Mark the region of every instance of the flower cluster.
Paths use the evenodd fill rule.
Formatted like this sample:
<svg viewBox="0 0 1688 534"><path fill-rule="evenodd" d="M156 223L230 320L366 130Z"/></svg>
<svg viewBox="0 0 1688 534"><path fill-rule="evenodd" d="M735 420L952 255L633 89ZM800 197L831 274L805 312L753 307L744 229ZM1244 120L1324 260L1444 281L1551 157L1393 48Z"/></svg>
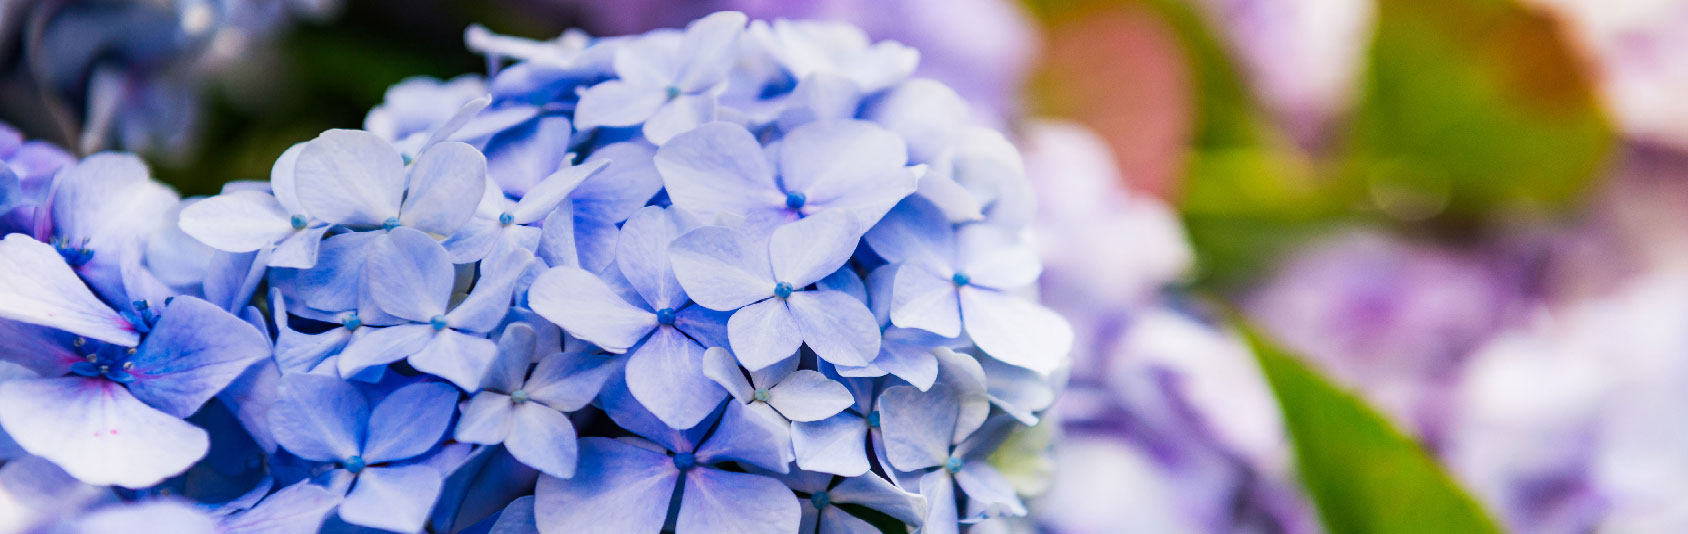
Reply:
<svg viewBox="0 0 1688 534"><path fill-rule="evenodd" d="M960 96L939 82L911 77L919 54L893 42L874 43L849 25L753 21L725 11L678 29L600 40L573 33L541 43L470 29L469 46L489 56L490 76L408 81L393 88L360 130L331 130L280 155L268 183L231 182L218 197L180 201L131 156L99 153L57 173L20 228L0 242L0 356L19 367L0 380L0 425L17 447L0 446L0 502L33 511L21 528L95 529L145 518L191 532L314 531L323 523L404 532L769 532L958 532L964 524L1026 513L1016 490L987 459L1016 429L1035 424L1054 398L1074 335L1063 319L1030 298L1042 267L1028 230L1033 205L1018 152L1002 134L976 124ZM30 505L37 495L70 495L49 509Z"/></svg>

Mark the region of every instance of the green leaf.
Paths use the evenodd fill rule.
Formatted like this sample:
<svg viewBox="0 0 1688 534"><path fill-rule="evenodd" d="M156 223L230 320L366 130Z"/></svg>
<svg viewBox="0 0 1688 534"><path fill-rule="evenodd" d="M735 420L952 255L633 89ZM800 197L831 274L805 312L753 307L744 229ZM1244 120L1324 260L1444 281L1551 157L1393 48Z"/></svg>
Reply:
<svg viewBox="0 0 1688 534"><path fill-rule="evenodd" d="M1377 27L1350 143L1344 179L1367 189L1383 205L1391 198L1422 199L1457 219L1476 219L1499 208L1520 203L1543 208L1566 208L1579 198L1603 164L1613 142L1612 127L1598 104L1589 74L1566 42L1564 30L1545 14L1526 9L1512 0L1379 0Z"/></svg>
<svg viewBox="0 0 1688 534"><path fill-rule="evenodd" d="M1304 484L1315 501L1328 532L1350 534L1437 534L1500 533L1499 528L1474 500L1461 489L1418 444L1391 425L1382 415L1348 392L1331 383L1297 357L1276 346L1253 329L1243 329L1282 408Z"/></svg>

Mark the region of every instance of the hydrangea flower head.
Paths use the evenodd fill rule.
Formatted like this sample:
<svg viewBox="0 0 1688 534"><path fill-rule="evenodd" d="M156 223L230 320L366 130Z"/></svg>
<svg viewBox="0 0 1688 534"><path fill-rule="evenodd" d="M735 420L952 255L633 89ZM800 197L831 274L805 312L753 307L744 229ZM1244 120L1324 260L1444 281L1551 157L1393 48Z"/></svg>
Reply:
<svg viewBox="0 0 1688 534"><path fill-rule="evenodd" d="M537 43L470 30L469 43L489 56L490 77L407 81L367 120L370 130L330 130L279 155L269 184L232 184L217 196L164 206L179 233L145 243L159 255L117 256L120 289L165 265L194 265L196 294L175 294L169 305L111 307L83 284L98 274L72 271L74 256L27 236L8 236L0 266L0 317L25 322L43 347L82 335L92 357L47 377L0 381L0 396L42 398L34 415L0 407L0 424L33 454L55 461L84 483L142 486L109 513L164 513L216 523L172 507L183 497L230 517L308 499L281 496L298 484L321 489L334 514L299 513L297 528L356 526L402 532L453 532L488 525L542 532L855 532L887 520L933 532L956 532L965 523L1026 513L1017 493L986 460L1008 434L1037 422L1052 401L1073 335L1065 323L1034 301L1030 286L1041 272L1020 210L1028 187L1008 138L968 120L966 104L936 81L910 79L912 52L829 24L748 23L741 13L717 13L678 30L596 40L575 36ZM34 386L45 379L131 393L149 428L177 428L185 438L141 477L75 449L45 450L44 439L67 439L90 422L52 409L78 390ZM220 477L219 494L164 495L161 480L253 464L252 481ZM923 120L918 108L934 101L949 111ZM180 291L155 283L145 293Z"/></svg>

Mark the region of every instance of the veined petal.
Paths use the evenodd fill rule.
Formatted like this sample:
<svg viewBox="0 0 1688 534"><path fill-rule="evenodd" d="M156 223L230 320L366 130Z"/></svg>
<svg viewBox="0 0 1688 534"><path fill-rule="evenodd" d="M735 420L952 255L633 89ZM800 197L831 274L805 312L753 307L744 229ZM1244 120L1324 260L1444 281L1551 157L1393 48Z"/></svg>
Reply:
<svg viewBox="0 0 1688 534"><path fill-rule="evenodd" d="M461 406L461 416L455 427L453 438L460 442L493 445L501 443L507 438L512 428L515 406L506 394L482 390Z"/></svg>
<svg viewBox="0 0 1688 534"><path fill-rule="evenodd" d="M436 382L418 382L403 387L389 394L375 406L369 416L368 434L361 452L364 460L371 464L409 459L428 451L441 439L451 421L459 396L458 391L447 384Z"/></svg>
<svg viewBox="0 0 1688 534"><path fill-rule="evenodd" d="M904 168L908 152L903 140L893 133L869 122L856 120L827 120L808 124L791 131L782 141L780 151L780 172L787 190L803 192L816 205L835 205L843 207L882 206L887 209L916 190L916 177Z"/></svg>
<svg viewBox="0 0 1688 534"><path fill-rule="evenodd" d="M894 386L881 393L878 402L881 418L882 435L888 458L893 466L902 471L913 471L942 465L949 458L951 440L959 408L954 395L947 386L935 385L932 389L922 392L910 386Z"/></svg>
<svg viewBox="0 0 1688 534"><path fill-rule="evenodd" d="M656 110L642 126L641 132L648 141L657 145L662 145L678 135L696 129L698 126L716 119L717 109L716 96L709 94L683 94L665 103Z"/></svg>
<svg viewBox="0 0 1688 534"><path fill-rule="evenodd" d="M69 372L71 366L85 359L73 350L74 335L63 331L18 321L0 319L0 338L6 341L0 344L0 360L23 366L40 376L49 377L61 376Z"/></svg>
<svg viewBox="0 0 1688 534"><path fill-rule="evenodd" d="M291 233L277 244L269 259L269 265L275 267L301 269L307 269L315 265L320 246L330 226L320 223L304 230Z"/></svg>
<svg viewBox="0 0 1688 534"><path fill-rule="evenodd" d="M965 288L960 292L962 315L968 334L986 353L1003 362L1033 370L1046 375L1065 364L1074 339L1072 328L1058 315L1049 309L1029 300L987 289Z"/></svg>
<svg viewBox="0 0 1688 534"><path fill-rule="evenodd" d="M121 384L98 378L68 377L41 379L18 379L0 382L0 425L22 449L51 461L82 482L95 485L118 485L136 488L151 486L186 470L208 452L209 440L206 431L148 406L133 397Z"/></svg>
<svg viewBox="0 0 1688 534"><path fill-rule="evenodd" d="M408 190L400 210L399 218L403 225L437 235L448 236L457 231L473 214L487 185L487 161L482 153L465 143L449 141L435 144L424 150L410 168Z"/></svg>
<svg viewBox="0 0 1688 534"><path fill-rule="evenodd" d="M638 84L622 80L610 80L590 87L581 92L575 118L575 126L582 131L605 126L632 126L645 121L667 101L664 87Z"/></svg>
<svg viewBox="0 0 1688 534"><path fill-rule="evenodd" d="M627 385L636 399L666 424L675 429L692 428L714 411L727 392L704 374L704 349L673 328L659 327L646 341L634 350L628 361L626 369Z"/></svg>
<svg viewBox="0 0 1688 534"><path fill-rule="evenodd" d="M800 288L816 282L838 270L855 252L859 239L866 228L857 217L847 212L829 211L784 225L774 230L769 241L768 253L774 278Z"/></svg>
<svg viewBox="0 0 1688 534"><path fill-rule="evenodd" d="M573 424L566 415L543 405L529 402L516 406L513 426L504 443L511 455L524 464L552 477L564 478L573 477L577 469L578 444Z"/></svg>
<svg viewBox="0 0 1688 534"><path fill-rule="evenodd" d="M577 267L561 266L554 267L538 277L529 288L528 298L529 306L543 317L557 324L573 335L614 353L623 353L644 338L657 324L655 314L629 304L612 290L603 280Z"/></svg>
<svg viewBox="0 0 1688 534"><path fill-rule="evenodd" d="M375 329L361 337L354 338L337 358L336 367L342 377L351 377L370 367L389 364L421 351L432 339L435 333L429 324L407 324L385 328Z"/></svg>
<svg viewBox="0 0 1688 534"><path fill-rule="evenodd" d="M521 387L532 362L536 343L536 334L531 326L525 323L513 323L502 332L496 344L497 351L490 368L480 384L482 388L505 393L509 393Z"/></svg>
<svg viewBox="0 0 1688 534"><path fill-rule="evenodd" d="M540 402L556 410L568 412L578 411L593 401L604 387L606 382L620 367L619 358L591 353L567 353L557 352L541 359L523 387L533 402Z"/></svg>
<svg viewBox="0 0 1688 534"><path fill-rule="evenodd" d="M962 315L958 289L952 280L945 280L920 267L906 265L898 268L894 277L890 318L893 325L905 328L917 328L945 337L955 337L960 335L962 330Z"/></svg>
<svg viewBox="0 0 1688 534"><path fill-rule="evenodd" d="M448 329L436 333L431 341L406 360L416 369L447 380L467 392L475 392L491 365L497 350L494 342L478 335L471 335Z"/></svg>
<svg viewBox="0 0 1688 534"><path fill-rule="evenodd" d="M746 403L751 402L754 391L751 385L738 365L736 358L726 349L721 347L710 347L703 354L703 370L704 374L728 392L735 400Z"/></svg>
<svg viewBox="0 0 1688 534"><path fill-rule="evenodd" d="M136 398L168 414L182 418L191 415L256 361L270 355L270 347L265 335L244 321L205 301L182 295L173 299L163 310L158 323L128 362L134 365L129 371L136 379L128 388Z"/></svg>
<svg viewBox="0 0 1688 534"><path fill-rule="evenodd" d="M271 194L258 191L236 191L193 202L182 209L179 225L184 232L213 248L230 252L247 252L273 245L293 234L291 216Z"/></svg>
<svg viewBox="0 0 1688 534"><path fill-rule="evenodd" d="M740 473L704 468L688 472L676 527L678 532L697 533L729 532L751 534L785 534L797 532L801 514L797 498L785 485L772 478L746 473Z"/></svg>
<svg viewBox="0 0 1688 534"><path fill-rule="evenodd" d="M809 370L798 370L787 376L770 390L768 403L782 415L793 421L816 421L828 418L851 406L855 402L849 391L842 385L815 371Z"/></svg>
<svg viewBox="0 0 1688 534"><path fill-rule="evenodd" d="M969 224L960 228L957 233L960 270L968 274L973 284L983 287L1004 290L1012 290L1024 287L1036 281L1041 272L1041 261L1034 247L1002 229L988 224Z"/></svg>
<svg viewBox="0 0 1688 534"><path fill-rule="evenodd" d="M804 470L825 472L848 477L860 476L868 472L871 467L866 452L868 424L861 416L851 412L841 412L827 418L815 421L794 422L792 426L792 437L797 465Z"/></svg>
<svg viewBox="0 0 1688 534"><path fill-rule="evenodd" d="M712 122L673 137L656 152L655 163L673 204L696 214L723 213L744 216L758 209L784 205L786 195L775 183L774 172L755 137L741 126L726 122Z"/></svg>
<svg viewBox="0 0 1688 534"><path fill-rule="evenodd" d="M342 497L306 480L302 480L265 498L251 509L224 517L218 521L218 532L230 534L310 534L318 532L324 519L341 501Z"/></svg>
<svg viewBox="0 0 1688 534"><path fill-rule="evenodd" d="M652 309L678 309L689 300L676 278L669 259L669 246L676 238L693 228L677 211L651 206L636 211L623 225L616 247L616 262L621 272Z"/></svg>
<svg viewBox="0 0 1688 534"><path fill-rule="evenodd" d="M136 155L114 152L101 152L88 157L75 165L61 170L53 181L51 197L52 230L59 236L78 244L85 240L87 249L96 251L93 263L116 265L116 256L127 248L136 245L144 234L153 231L178 200L175 193L163 185L151 180L144 162ZM98 251L105 251L104 258Z"/></svg>
<svg viewBox="0 0 1688 534"><path fill-rule="evenodd" d="M388 217L398 217L405 188L404 162L399 152L379 137L364 131L335 129L327 131L305 145L294 164L295 189L301 206L313 216L330 223L353 225L381 225Z"/></svg>
<svg viewBox="0 0 1688 534"><path fill-rule="evenodd" d="M886 514L911 526L919 526L925 513L926 499L920 495L906 491L875 475L868 475L844 480L828 491L832 501L838 503L858 504Z"/></svg>
<svg viewBox="0 0 1688 534"><path fill-rule="evenodd" d="M836 365L857 366L866 365L874 359L880 351L881 337L877 323L866 306L846 293L829 290L813 290L793 293L787 302L790 313L802 334L803 340L821 358Z"/></svg>
<svg viewBox="0 0 1688 534"><path fill-rule="evenodd" d="M680 74L672 81L681 92L690 93L701 91L723 81L739 56L739 40L748 20L745 14L732 11L723 11L708 15L689 24L683 35L680 48Z"/></svg>
<svg viewBox="0 0 1688 534"><path fill-rule="evenodd" d="M540 221L553 210L573 192L577 186L601 172L610 164L609 160L600 159L585 162L580 165L571 165L563 167L550 175L527 192L510 212L513 224L529 224Z"/></svg>
<svg viewBox="0 0 1688 534"><path fill-rule="evenodd" d="M268 411L269 426L278 444L302 459L317 461L339 461L360 453L366 432L365 425L370 413L369 406L361 394L349 384L337 377L300 373L283 375L276 404Z"/></svg>
<svg viewBox="0 0 1688 534"><path fill-rule="evenodd" d="M438 242L420 231L406 227L397 228L374 240L365 269L372 273L368 277L370 296L385 312L414 322L428 322L433 317L444 313L451 293L455 273L447 252Z"/></svg>
<svg viewBox="0 0 1688 534"><path fill-rule="evenodd" d="M359 474L355 485L339 507L339 517L348 523L397 532L417 532L423 528L443 486L443 479L438 471L426 465L410 465L399 467L369 467Z"/></svg>
<svg viewBox="0 0 1688 534"><path fill-rule="evenodd" d="M776 285L765 248L758 246L742 233L725 227L708 226L695 229L675 239L668 249L670 261L677 280L696 303L720 311L730 311L772 296Z"/></svg>
<svg viewBox="0 0 1688 534"><path fill-rule="evenodd" d="M770 408L761 404L742 404L734 402L727 404L716 430L696 451L696 459L700 465L733 461L756 466L779 473L787 473L794 458L791 445L790 423Z"/></svg>
<svg viewBox="0 0 1688 534"><path fill-rule="evenodd" d="M743 308L734 313L728 322L728 335L732 351L747 370L756 371L790 357L803 343L802 333L785 300L771 298Z"/></svg>
<svg viewBox="0 0 1688 534"><path fill-rule="evenodd" d="M126 346L134 346L140 341L133 325L99 299L76 275L53 247L22 234L12 234L0 239L0 317L62 330L86 337Z"/></svg>
<svg viewBox="0 0 1688 534"><path fill-rule="evenodd" d="M579 464L573 478L541 477L536 487L535 518L540 532L547 534L566 534L595 531L633 533L655 533L661 531L680 472L666 455L608 438L591 437L579 439Z"/></svg>
<svg viewBox="0 0 1688 534"><path fill-rule="evenodd" d="M919 197L911 197L900 202L883 217L864 237L869 246L882 257L894 264L914 264L936 272L952 273L957 265L955 232L943 212L931 202Z"/></svg>

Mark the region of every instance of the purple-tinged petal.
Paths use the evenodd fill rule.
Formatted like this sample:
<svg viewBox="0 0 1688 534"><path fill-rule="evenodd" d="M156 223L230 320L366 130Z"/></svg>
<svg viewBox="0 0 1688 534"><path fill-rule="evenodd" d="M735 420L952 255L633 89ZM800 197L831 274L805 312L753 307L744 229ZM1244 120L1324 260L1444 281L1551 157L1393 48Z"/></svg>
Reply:
<svg viewBox="0 0 1688 534"><path fill-rule="evenodd" d="M436 127L423 144L421 149L425 152L430 147L453 137L473 121L492 101L489 95L476 98L465 103L443 123ZM475 137L474 132L468 132L468 137Z"/></svg>
<svg viewBox="0 0 1688 534"><path fill-rule="evenodd" d="M707 425L699 425L692 429L682 430L674 429L665 424L635 399L626 387L624 378L617 376L608 381L600 394L598 404L618 426L659 445L668 451L683 452L692 452L694 440L701 432L707 430Z"/></svg>
<svg viewBox="0 0 1688 534"><path fill-rule="evenodd" d="M869 309L858 300L842 292L827 290L794 292L786 303L805 343L821 358L836 365L859 366L868 364L879 354L881 343L880 330Z"/></svg>
<svg viewBox="0 0 1688 534"><path fill-rule="evenodd" d="M881 529L834 506L820 511L818 520L819 526L818 534L874 534L883 532Z"/></svg>
<svg viewBox="0 0 1688 534"><path fill-rule="evenodd" d="M186 470L209 451L209 438L204 430L143 404L117 383L102 379L70 377L62 378L8 380L0 383L0 425L22 449L51 461L82 482L95 485L117 485L136 488L154 485Z"/></svg>
<svg viewBox="0 0 1688 534"><path fill-rule="evenodd" d="M817 207L823 206L858 210L875 219L916 190L916 176L904 168L907 155L906 146L898 136L869 122L853 120L834 120L811 123L793 130L783 139L780 148L780 173L787 191L804 193L808 202Z"/></svg>
<svg viewBox="0 0 1688 534"><path fill-rule="evenodd" d="M697 469L688 473L675 531L689 534L727 532L750 534L785 534L797 532L801 513L797 498L785 485L774 479L758 475L709 469Z"/></svg>
<svg viewBox="0 0 1688 534"><path fill-rule="evenodd" d="M986 422L991 412L991 402L988 395L986 374L978 358L970 354L957 352L948 348L934 349L933 353L939 362L941 383L948 387L959 405L959 409L955 431L951 439L952 443L960 443L971 435Z"/></svg>
<svg viewBox="0 0 1688 534"><path fill-rule="evenodd" d="M236 191L197 201L182 209L179 224L182 230L196 239L216 249L231 252L248 252L273 245L294 233L290 214L271 194L257 191Z"/></svg>
<svg viewBox="0 0 1688 534"><path fill-rule="evenodd" d="M732 350L746 370L756 371L790 357L803 343L802 333L796 320L783 299L771 298L742 308L733 314L728 323L728 333Z"/></svg>
<svg viewBox="0 0 1688 534"><path fill-rule="evenodd" d="M531 494L513 500L503 509L487 534L535 534L539 532L536 522L535 503L537 498Z"/></svg>
<svg viewBox="0 0 1688 534"><path fill-rule="evenodd" d="M162 311L161 319L128 362L134 365L129 370L135 379L128 389L141 401L168 414L184 418L198 410L204 403L238 377L254 362L269 355L270 348L265 335L240 319L200 299L184 296L173 299Z"/></svg>
<svg viewBox="0 0 1688 534"><path fill-rule="evenodd" d="M632 83L622 80L610 80L590 87L581 92L575 118L575 126L582 131L605 126L630 126L639 124L647 119L667 101L664 87Z"/></svg>
<svg viewBox="0 0 1688 534"><path fill-rule="evenodd" d="M61 376L69 372L71 366L85 359L73 350L73 341L76 336L67 332L23 322L0 319L0 338L5 340L0 346L0 360L19 365L40 376L49 377Z"/></svg>
<svg viewBox="0 0 1688 534"><path fill-rule="evenodd" d="M829 491L831 502L838 503L858 504L886 514L910 526L916 527L920 526L927 507L926 500L920 495L908 492L873 474L843 480Z"/></svg>
<svg viewBox="0 0 1688 534"><path fill-rule="evenodd" d="M853 399L849 391L842 385L815 371L807 370L797 370L770 389L768 403L784 417L793 421L817 421L831 417L849 407L853 404Z"/></svg>
<svg viewBox="0 0 1688 534"><path fill-rule="evenodd" d="M794 460L791 443L790 423L770 408L759 403L743 404L733 402L727 404L716 429L709 439L700 445L696 452L696 459L700 465L734 461L781 473L788 472L790 463Z"/></svg>
<svg viewBox="0 0 1688 534"><path fill-rule="evenodd" d="M568 119L561 116L541 115L537 119L511 129L493 137L484 148L488 165L488 176L506 193L519 196L524 194L546 177L554 173L566 159L570 138L574 131Z"/></svg>
<svg viewBox="0 0 1688 534"><path fill-rule="evenodd" d="M536 488L535 517L540 532L548 534L587 532L656 533L662 529L679 474L672 460L665 455L611 439L594 437L579 439L579 466L572 478L541 477Z"/></svg>
<svg viewBox="0 0 1688 534"><path fill-rule="evenodd" d="M633 306L618 295L601 279L577 267L562 266L554 267L538 277L529 288L528 297L529 306L542 316L560 326L571 334L613 353L625 352L642 339L657 325L657 318L652 312Z"/></svg>
<svg viewBox="0 0 1688 534"><path fill-rule="evenodd" d="M371 329L369 333L353 339L337 358L336 367L342 377L351 377L370 367L385 365L405 358L421 351L431 342L436 332L428 324L407 324L388 328Z"/></svg>
<svg viewBox="0 0 1688 534"><path fill-rule="evenodd" d="M508 313L516 285L533 261L533 253L521 248L496 248L481 264L480 278L475 282L475 287L462 302L445 315L451 328L475 332L487 332L497 327Z"/></svg>
<svg viewBox="0 0 1688 534"><path fill-rule="evenodd" d="M409 170L408 186L399 217L402 224L436 235L448 236L457 231L473 215L487 183L487 166L483 153L464 143L452 141L435 144L423 150Z"/></svg>
<svg viewBox="0 0 1688 534"><path fill-rule="evenodd" d="M598 148L586 159L586 163L608 161L608 166L576 187L570 197L577 210L585 212L602 214L608 221L619 222L626 220L636 211L643 208L663 187L662 177L657 171L654 162L656 148L645 142L619 142Z"/></svg>
<svg viewBox="0 0 1688 534"><path fill-rule="evenodd" d="M164 221L164 217L176 204L179 198L168 188L150 179L145 163L136 155L114 152L102 152L88 157L75 165L61 170L53 181L51 211L55 233L66 240L86 246L88 250L96 251L93 263L115 265L116 255L125 248L135 244Z"/></svg>
<svg viewBox="0 0 1688 534"><path fill-rule="evenodd" d="M524 323L514 323L503 331L496 344L496 355L480 385L484 389L506 393L511 392L521 387L529 367L533 363L533 355L536 343L536 335L532 327Z"/></svg>
<svg viewBox="0 0 1688 534"><path fill-rule="evenodd" d="M278 444L300 458L315 461L339 461L359 454L365 435L365 423L370 415L369 406L361 394L349 384L336 377L311 374L289 374L283 376L277 400L268 413L269 426Z"/></svg>
<svg viewBox="0 0 1688 534"><path fill-rule="evenodd" d="M966 126L972 114L966 101L945 84L929 79L917 78L908 81L888 91L866 115L907 141L909 158L914 163L930 162L949 146L959 131Z"/></svg>
<svg viewBox="0 0 1688 534"><path fill-rule="evenodd" d="M1041 373L1047 374L1064 365L1073 343L1074 335L1072 328L1058 315L1049 309L1029 300L995 291L975 288L962 288L960 295L963 319L968 333L981 349L996 359Z"/></svg>
<svg viewBox="0 0 1688 534"><path fill-rule="evenodd" d="M405 174L403 158L398 151L381 138L364 131L335 129L324 132L302 148L294 165L295 190L301 206L312 216L331 223L353 225L380 225L389 218L398 216L405 188Z"/></svg>
<svg viewBox="0 0 1688 534"><path fill-rule="evenodd" d="M773 296L776 283L772 278L773 273L765 248L758 246L742 233L725 227L710 226L695 229L676 239L669 247L669 256L675 276L690 297L700 305L720 311L730 311Z"/></svg>
<svg viewBox="0 0 1688 534"><path fill-rule="evenodd" d="M939 371L937 360L931 350L954 341L922 330L901 328L891 328L884 331L880 354L868 365L857 368L840 367L838 371L841 376L854 377L872 377L893 374L925 392L935 382Z"/></svg>
<svg viewBox="0 0 1688 534"><path fill-rule="evenodd" d="M408 459L428 451L441 439L450 423L459 397L458 391L447 384L436 382L420 382L405 386L388 395L374 407L369 417L368 436L362 450L363 459L370 464Z"/></svg>
<svg viewBox="0 0 1688 534"><path fill-rule="evenodd" d="M784 225L773 231L768 248L772 274L776 280L789 283L796 288L805 287L838 270L856 250L858 241L865 228L856 216L843 212L829 211Z"/></svg>
<svg viewBox="0 0 1688 534"><path fill-rule="evenodd" d="M419 351L409 357L407 361L418 370L447 380L467 392L475 392L491 365L497 351L496 343L478 335L471 335L448 329L436 333L431 341Z"/></svg>
<svg viewBox="0 0 1688 534"><path fill-rule="evenodd" d="M797 465L804 470L824 472L850 477L858 476L868 472L871 467L866 452L868 424L861 416L851 412L842 412L822 420L792 423L792 437Z"/></svg>
<svg viewBox="0 0 1688 534"><path fill-rule="evenodd" d="M955 486L948 472L940 469L925 474L918 479L919 494L925 498L928 505L921 529L921 533L946 534L960 534L959 514L956 504Z"/></svg>
<svg viewBox="0 0 1688 534"><path fill-rule="evenodd" d="M616 262L622 273L652 309L677 309L686 303L688 299L675 276L669 260L669 244L694 227L678 211L652 206L637 210L623 225L616 248Z"/></svg>
<svg viewBox="0 0 1688 534"><path fill-rule="evenodd" d="M1041 272L1041 261L1036 250L1024 241L995 226L983 224L968 224L957 230L959 271L967 273L972 284L993 289L1010 290L1024 287L1036 281Z"/></svg>
<svg viewBox="0 0 1688 534"><path fill-rule="evenodd" d="M22 234L12 234L0 239L0 317L62 330L90 338L133 347L140 340L133 325L99 299L77 276L53 247Z"/></svg>
<svg viewBox="0 0 1688 534"><path fill-rule="evenodd" d="M750 372L750 382L755 387L773 387L795 372L801 364L803 359L797 353L792 356L781 360L763 368Z"/></svg>
<svg viewBox="0 0 1688 534"><path fill-rule="evenodd" d="M755 137L741 126L725 122L712 122L672 138L656 152L655 164L662 177L669 196L675 205L692 212L701 214L722 213L744 216L756 211L785 206L785 194L775 183L774 172Z"/></svg>
<svg viewBox="0 0 1688 534"><path fill-rule="evenodd" d="M515 407L508 395L491 391L481 391L461 406L461 416L455 427L453 438L459 442L493 445L501 443L507 438L512 428Z"/></svg>
<svg viewBox="0 0 1688 534"><path fill-rule="evenodd" d="M700 125L715 120L717 113L717 104L714 95L680 95L659 107L642 126L641 132L648 141L657 145L662 145L676 136L695 129Z"/></svg>
<svg viewBox="0 0 1688 534"><path fill-rule="evenodd" d="M948 458L958 410L956 398L947 386L935 385L932 389L922 392L910 386L894 386L881 393L878 402L881 419L882 434L887 456L893 466L902 471L913 471L942 465Z"/></svg>
<svg viewBox="0 0 1688 534"><path fill-rule="evenodd" d="M539 402L559 411L570 412L577 411L591 403L620 366L617 358L588 353L567 353L557 352L542 358L522 388L533 402Z"/></svg>
<svg viewBox="0 0 1688 534"><path fill-rule="evenodd" d="M441 474L433 468L425 465L411 465L400 467L369 467L359 474L355 485L339 506L339 517L347 523L397 532L417 532L423 528L443 486Z"/></svg>
<svg viewBox="0 0 1688 534"><path fill-rule="evenodd" d="M684 33L680 46L680 74L671 82L683 93L693 93L705 90L724 81L728 72L739 58L739 39L745 28L748 19L744 13L730 11L712 13L689 24Z"/></svg>
<svg viewBox="0 0 1688 534"><path fill-rule="evenodd" d="M269 424L268 413L279 397L279 391L282 373L272 360L260 360L232 382L218 396L240 421L260 449L269 454L275 453L277 445Z"/></svg>
<svg viewBox="0 0 1688 534"><path fill-rule="evenodd" d="M510 432L504 443L510 454L523 463L549 476L563 478L575 476L578 451L576 434L573 424L567 416L546 406L528 402L515 407L514 422Z"/></svg>
<svg viewBox="0 0 1688 534"><path fill-rule="evenodd" d="M541 220L552 211L582 183L604 170L610 161L599 159L576 165L565 166L548 176L527 192L510 212L513 224L530 224Z"/></svg>
<svg viewBox="0 0 1688 534"><path fill-rule="evenodd" d="M833 119L845 119L853 117L861 104L863 93L860 87L848 78L829 72L817 72L801 78L797 86L785 101L785 107L778 116L777 123L782 130L788 131L811 122Z"/></svg>
<svg viewBox="0 0 1688 534"><path fill-rule="evenodd" d="M1013 487L1001 473L984 461L973 461L966 463L954 476L955 482L967 496L966 519L973 520L1003 517L1017 517L1026 515L1026 510Z"/></svg>
<svg viewBox="0 0 1688 534"><path fill-rule="evenodd" d="M897 269L893 281L892 299L890 315L891 323L899 327L920 329L945 337L955 337L961 335L963 324L959 290L953 280L941 278L920 267L905 265Z"/></svg>
<svg viewBox="0 0 1688 534"><path fill-rule="evenodd" d="M682 332L691 337L704 347L726 347L730 345L727 328L727 324L731 316L731 312L721 312L695 305L688 305L677 312L674 326Z"/></svg>
<svg viewBox="0 0 1688 534"><path fill-rule="evenodd" d="M321 486L314 485L308 480L302 480L267 497L251 509L218 519L217 532L224 534L313 534L318 532L326 516L340 504L342 497L331 492Z"/></svg>
<svg viewBox="0 0 1688 534"><path fill-rule="evenodd" d="M956 235L944 213L930 202L917 197L912 197L899 203L864 235L864 239L875 252L893 264L912 264L940 273L953 273L956 265Z"/></svg>
<svg viewBox="0 0 1688 534"><path fill-rule="evenodd" d="M643 344L635 348L627 362L626 371L627 386L637 400L671 428L686 429L695 426L712 412L726 396L726 392L704 374L704 349L674 328L659 327Z"/></svg>
<svg viewBox="0 0 1688 534"><path fill-rule="evenodd" d="M315 265L319 249L326 233L330 227L325 224L319 224L301 231L292 233L277 244L269 260L269 265L273 267L307 269Z"/></svg>
<svg viewBox="0 0 1688 534"><path fill-rule="evenodd" d="M992 358L986 357L978 361L986 372L987 394L991 402L1023 424L1029 426L1037 424L1039 420L1038 413L1049 407L1055 400L1055 391L1048 379L1034 371L1021 367L1002 363Z"/></svg>
<svg viewBox="0 0 1688 534"><path fill-rule="evenodd" d="M727 349L719 347L711 347L704 352L703 359L703 373L731 395L735 400L746 403L751 402L753 394L753 388L738 365L736 359Z"/></svg>
<svg viewBox="0 0 1688 534"><path fill-rule="evenodd" d="M538 244L537 254L548 265L553 267L574 266L591 270L591 266L583 262L577 241L576 228L576 218L573 205L563 203L545 217ZM617 230L613 224L607 226L607 232L611 237L612 242ZM599 226L598 230L606 230Z"/></svg>
<svg viewBox="0 0 1688 534"><path fill-rule="evenodd" d="M455 272L448 253L437 241L417 230L406 227L396 228L373 241L365 269L372 273L368 278L370 298L387 313L415 322L429 322L433 316L444 314L451 294Z"/></svg>
<svg viewBox="0 0 1688 534"><path fill-rule="evenodd" d="M373 232L348 232L329 237L320 245L318 260L314 266L298 273L297 293L307 307L329 312L339 312L357 310L365 285L364 268L370 250L376 246L374 240L385 238L384 234ZM369 324L369 317L364 317L365 324Z"/></svg>

